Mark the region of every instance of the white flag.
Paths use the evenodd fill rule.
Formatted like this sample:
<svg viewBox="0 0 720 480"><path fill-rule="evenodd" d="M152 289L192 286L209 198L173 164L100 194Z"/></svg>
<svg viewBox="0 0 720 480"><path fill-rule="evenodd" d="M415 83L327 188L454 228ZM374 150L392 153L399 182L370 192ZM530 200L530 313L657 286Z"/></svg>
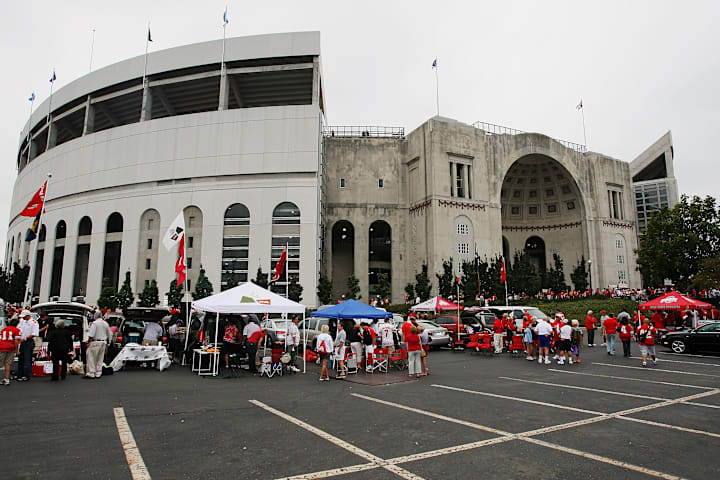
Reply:
<svg viewBox="0 0 720 480"><path fill-rule="evenodd" d="M171 250L179 241L183 236L185 232L185 228L184 215L182 210L177 217L170 225L163 239L163 244L167 250Z"/></svg>

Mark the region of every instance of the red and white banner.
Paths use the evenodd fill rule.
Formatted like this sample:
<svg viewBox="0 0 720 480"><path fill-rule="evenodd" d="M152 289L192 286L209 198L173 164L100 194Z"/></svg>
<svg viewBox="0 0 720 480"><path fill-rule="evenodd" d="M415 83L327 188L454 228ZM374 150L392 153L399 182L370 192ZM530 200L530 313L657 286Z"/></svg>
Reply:
<svg viewBox="0 0 720 480"><path fill-rule="evenodd" d="M502 264L500 272L500 279L501 283L505 283L506 281L506 271L505 262L503 258L502 263Z"/></svg>
<svg viewBox="0 0 720 480"><path fill-rule="evenodd" d="M274 274L270 281L274 282L280 279L281 275L284 273L287 260L288 248L287 242L285 248L282 253L280 258L276 264L274 270Z"/></svg>
<svg viewBox="0 0 720 480"><path fill-rule="evenodd" d="M177 285L181 285L185 282L186 278L186 264L184 243L185 241L185 237L183 234L180 238L178 250L178 259L175 266L175 271L178 275L177 281Z"/></svg>
<svg viewBox="0 0 720 480"><path fill-rule="evenodd" d="M43 207L45 198L45 194L47 185L47 180L34 195L23 211L19 214L22 216L32 217L36 217L40 212Z"/></svg>

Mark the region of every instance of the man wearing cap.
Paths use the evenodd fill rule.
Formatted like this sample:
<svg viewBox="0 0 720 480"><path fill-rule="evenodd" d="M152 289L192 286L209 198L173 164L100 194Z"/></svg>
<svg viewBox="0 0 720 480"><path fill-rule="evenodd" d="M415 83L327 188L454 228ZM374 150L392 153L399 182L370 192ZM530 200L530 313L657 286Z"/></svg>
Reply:
<svg viewBox="0 0 720 480"><path fill-rule="evenodd" d="M31 313L25 309L20 314L20 320L17 327L20 331L20 338L21 340L19 353L17 377L18 381L29 381L32 376L32 356L35 344L34 337L39 336L39 326L36 320L32 318Z"/></svg>
<svg viewBox="0 0 720 480"><path fill-rule="evenodd" d="M86 373L85 378L100 378L102 374L102 367L105 350L107 346L107 341L111 338L111 334L109 326L102 316L101 312L95 312L95 319L90 328L88 335L88 345L86 355L87 360L86 365Z"/></svg>

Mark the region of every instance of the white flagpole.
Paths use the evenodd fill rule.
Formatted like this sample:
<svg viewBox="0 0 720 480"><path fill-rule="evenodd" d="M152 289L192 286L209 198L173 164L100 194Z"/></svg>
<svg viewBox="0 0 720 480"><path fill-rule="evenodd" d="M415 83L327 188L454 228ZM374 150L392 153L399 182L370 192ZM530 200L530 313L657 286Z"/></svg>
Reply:
<svg viewBox="0 0 720 480"><path fill-rule="evenodd" d="M42 207L38 217L38 221L35 242L34 254L32 256L30 260L30 267L26 284L23 304L25 308L29 308L31 305L31 298L28 300L28 294L32 297L32 292L30 289L31 283L34 289L34 278L36 266L39 241L40 234L42 229L42 220L43 214L47 200L47 194L52 174L48 173L46 182Z"/></svg>
<svg viewBox="0 0 720 480"><path fill-rule="evenodd" d="M289 274L288 270L289 264L289 255L288 242L286 242L286 246L285 250L286 254L285 266L286 280L286 299L290 300L289 299Z"/></svg>
<svg viewBox="0 0 720 480"><path fill-rule="evenodd" d="M226 31L226 27L228 22L227 19L227 6L226 4L225 11L223 17L223 41L222 45L221 68L221 73L223 73L225 68L224 57L225 59L225 49Z"/></svg>
<svg viewBox="0 0 720 480"><path fill-rule="evenodd" d="M505 262L504 256L503 258L503 266L505 274L505 281L503 282L505 287L505 292L506 306L509 306L508 299L508 286L507 265Z"/></svg>
<svg viewBox="0 0 720 480"><path fill-rule="evenodd" d="M47 121L49 121L51 113L52 99L52 98L54 83L56 77L55 73L55 69L53 69L53 78L50 83L51 83L50 93L49 98L49 103L48 110Z"/></svg>
<svg viewBox="0 0 720 480"><path fill-rule="evenodd" d="M186 321L185 325L186 329L185 334L185 348L183 352L182 359L182 365L185 366L185 350L187 350L188 339L189 337L190 311L192 303L190 299L192 297L188 295L190 295L188 282L189 282L189 274L187 266L187 246L185 240L186 239L185 232L183 232L183 255L185 263L185 296L187 296L186 305Z"/></svg>
<svg viewBox="0 0 720 480"><path fill-rule="evenodd" d="M33 91L31 94L30 113L28 123L27 142L26 140L27 146L27 159L26 164L30 164L31 144L32 118L32 114L34 105L35 95Z"/></svg>
<svg viewBox="0 0 720 480"><path fill-rule="evenodd" d="M581 108L581 112L583 128L584 141L584 145L587 150L587 148L586 131L584 113L584 108Z"/></svg>
<svg viewBox="0 0 720 480"><path fill-rule="evenodd" d="M148 53L150 38L150 22L148 22L146 41L146 46L144 60L143 82L143 86L145 86L146 79L147 73L147 67Z"/></svg>
<svg viewBox="0 0 720 480"><path fill-rule="evenodd" d="M438 74L437 59L435 59L434 66L436 81L436 104L437 114L439 117L439 83Z"/></svg>
<svg viewBox="0 0 720 480"><path fill-rule="evenodd" d="M91 50L90 55L90 62L89 71L92 72L93 55L94 51L95 31L96 31L93 27L92 32Z"/></svg>

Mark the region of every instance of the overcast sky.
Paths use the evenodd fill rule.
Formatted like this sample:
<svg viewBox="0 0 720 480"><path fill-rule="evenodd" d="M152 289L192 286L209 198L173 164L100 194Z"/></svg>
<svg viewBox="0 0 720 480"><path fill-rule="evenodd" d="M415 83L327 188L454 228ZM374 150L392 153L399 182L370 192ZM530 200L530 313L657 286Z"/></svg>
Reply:
<svg viewBox="0 0 720 480"><path fill-rule="evenodd" d="M586 122L588 149L629 161L670 129L675 147L675 171L681 193L719 196L716 143L720 122L720 49L720 2L706 1L491 1L305 1L125 0L121 2L90 0L57 1L3 0L0 9L0 38L4 73L0 78L3 112L0 118L0 169L0 253L4 249L20 131L28 117L30 92L37 94L36 105L47 98L53 67L57 74L56 91L89 71L92 32L95 28L93 70L144 53L147 21L151 22L153 51L222 37L222 12L228 4L228 37L315 29L320 31L327 117L330 125L375 125L404 126L409 132L436 113L433 59L438 58L440 114L468 123L480 120L583 144L582 122L575 107L582 97Z"/></svg>

